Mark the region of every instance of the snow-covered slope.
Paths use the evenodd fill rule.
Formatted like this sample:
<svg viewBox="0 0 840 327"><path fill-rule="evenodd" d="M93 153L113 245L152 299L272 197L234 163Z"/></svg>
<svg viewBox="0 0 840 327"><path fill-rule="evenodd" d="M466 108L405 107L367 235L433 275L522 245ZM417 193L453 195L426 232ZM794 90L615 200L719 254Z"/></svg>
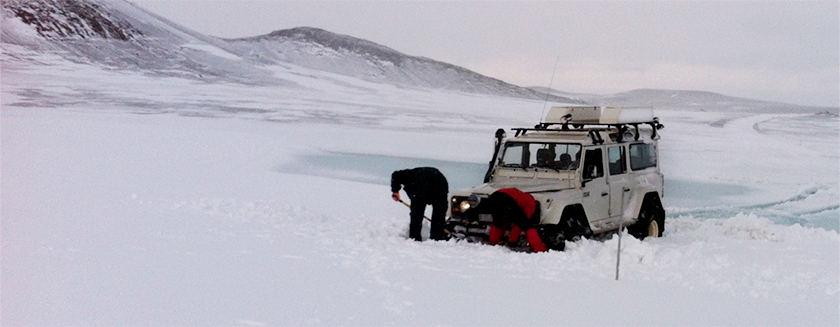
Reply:
<svg viewBox="0 0 840 327"><path fill-rule="evenodd" d="M75 62L103 65L112 69L126 69L159 75L196 78L207 81L223 80L244 83L291 85L290 83L274 76L271 72L256 67L219 47L223 42L214 38L201 35L141 9L126 1L62 0L16 0L2 2L3 14L3 25L2 42L20 45L32 50L52 52Z"/></svg>
<svg viewBox="0 0 840 327"><path fill-rule="evenodd" d="M266 35L231 40L202 35L124 1L80 0L9 0L1 2L3 10L2 42L19 45L38 51L50 51L77 62L99 64L118 69L129 69L158 75L187 77L207 81L227 81L255 85L297 86L288 72L295 66L386 84L541 100L546 100L546 87L523 88L452 65L427 58L411 56L372 42L311 27L303 27L276 31ZM568 93L552 89L547 100L562 103L583 103L713 111L770 112L826 112L838 115L839 108L808 107L789 104L730 97L710 92L642 89L607 95Z"/></svg>
<svg viewBox="0 0 840 327"><path fill-rule="evenodd" d="M516 86L497 79L487 77L460 67L426 58L410 56L372 42L311 27L302 27L292 29L276 31L266 35L249 38L230 40L236 52L247 58L266 63L275 64L292 63L306 67L337 73L375 82L477 93L537 99L545 99L545 94L529 89ZM550 100L571 103L576 102L567 98L553 96Z"/></svg>
<svg viewBox="0 0 840 327"><path fill-rule="evenodd" d="M60 1L54 0L32 1L9 0L4 3L4 8L10 11L24 23L33 26L38 34L46 38L55 40L80 38L85 39L95 38L114 39L125 41L135 40L143 34L137 30L127 21L108 8L92 2L74 1Z"/></svg>
<svg viewBox="0 0 840 327"><path fill-rule="evenodd" d="M410 56L371 42L312 28L299 28L274 32L268 35L236 40L227 40L201 35L123 1L77 0L40 0L26 1L2 1L4 20L2 41L44 51L54 51L69 59L79 62L91 62L121 69L132 69L171 76L185 76L209 81L222 80L251 84L272 84L292 86L287 77L274 71L270 66L279 65L286 67L295 65L387 84L534 99L546 99L546 95L530 89L517 86L452 65L429 59ZM550 96L549 101L571 103L577 101L557 96ZM30 33L24 25L28 25L36 33Z"/></svg>

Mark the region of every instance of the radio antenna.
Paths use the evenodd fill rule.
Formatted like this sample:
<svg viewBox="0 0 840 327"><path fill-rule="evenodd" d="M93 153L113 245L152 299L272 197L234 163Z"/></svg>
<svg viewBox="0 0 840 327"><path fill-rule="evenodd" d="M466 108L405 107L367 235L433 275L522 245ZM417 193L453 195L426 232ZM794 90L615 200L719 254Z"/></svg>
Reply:
<svg viewBox="0 0 840 327"><path fill-rule="evenodd" d="M546 95L543 110L541 114L540 118L541 122L543 118L544 117L548 99L550 94L554 79L556 71L557 64L558 66L560 56L558 55L556 60L555 63L550 82L548 88L545 93L546 93Z"/></svg>

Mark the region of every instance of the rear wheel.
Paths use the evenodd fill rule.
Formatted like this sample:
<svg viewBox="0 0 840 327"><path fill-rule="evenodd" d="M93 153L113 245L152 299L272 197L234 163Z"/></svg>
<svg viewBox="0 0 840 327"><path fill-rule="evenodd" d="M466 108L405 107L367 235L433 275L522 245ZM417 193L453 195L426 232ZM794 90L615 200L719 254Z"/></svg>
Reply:
<svg viewBox="0 0 840 327"><path fill-rule="evenodd" d="M648 225L647 235L645 236L652 237L661 237L662 235L659 222L655 219L653 221L652 219Z"/></svg>
<svg viewBox="0 0 840 327"><path fill-rule="evenodd" d="M640 211L638 219L636 223L628 227L628 232L633 236L641 240L647 237L661 237L664 232L664 211L658 196L656 193L647 195Z"/></svg>

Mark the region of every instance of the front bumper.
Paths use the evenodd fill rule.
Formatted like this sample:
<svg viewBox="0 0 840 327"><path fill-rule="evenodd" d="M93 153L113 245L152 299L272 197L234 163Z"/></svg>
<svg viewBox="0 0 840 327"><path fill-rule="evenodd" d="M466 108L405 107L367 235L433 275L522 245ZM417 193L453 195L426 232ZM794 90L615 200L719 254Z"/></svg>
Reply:
<svg viewBox="0 0 840 327"><path fill-rule="evenodd" d="M465 216L460 215L449 217L446 222L446 226L450 233L450 236L472 242L486 242L488 239L490 227L492 223L492 216L488 215L480 215L478 220L470 221Z"/></svg>

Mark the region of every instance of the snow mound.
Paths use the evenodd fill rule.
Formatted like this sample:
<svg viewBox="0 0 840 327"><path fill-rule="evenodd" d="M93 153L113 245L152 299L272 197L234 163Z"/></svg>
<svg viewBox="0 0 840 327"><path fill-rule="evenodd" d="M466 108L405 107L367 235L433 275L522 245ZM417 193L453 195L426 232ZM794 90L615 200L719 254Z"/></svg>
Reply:
<svg viewBox="0 0 840 327"><path fill-rule="evenodd" d="M540 280L551 288L556 284L605 282L614 279L618 238L614 235L602 241L585 239L568 243L565 251L534 254L512 252L505 248L455 241L418 243L406 240L407 219L374 215L324 215L307 208L268 203L241 202L226 200L201 200L181 207L213 219L216 224L222 224L229 237L267 239L284 239L294 234L300 241L328 252L342 268L364 275L386 289L395 288L409 293L414 287L385 276L406 274L410 271L425 271L450 279L471 278L490 281L504 277L519 280ZM630 283L658 282L689 289L704 289L720 295L766 300L776 303L788 303L816 297L834 298L840 293L833 267L839 264L835 247L840 241L838 233L817 228L777 225L764 218L749 214L739 214L730 218L704 219L684 217L667 219L665 237L640 241L625 234L622 241L620 279Z"/></svg>

